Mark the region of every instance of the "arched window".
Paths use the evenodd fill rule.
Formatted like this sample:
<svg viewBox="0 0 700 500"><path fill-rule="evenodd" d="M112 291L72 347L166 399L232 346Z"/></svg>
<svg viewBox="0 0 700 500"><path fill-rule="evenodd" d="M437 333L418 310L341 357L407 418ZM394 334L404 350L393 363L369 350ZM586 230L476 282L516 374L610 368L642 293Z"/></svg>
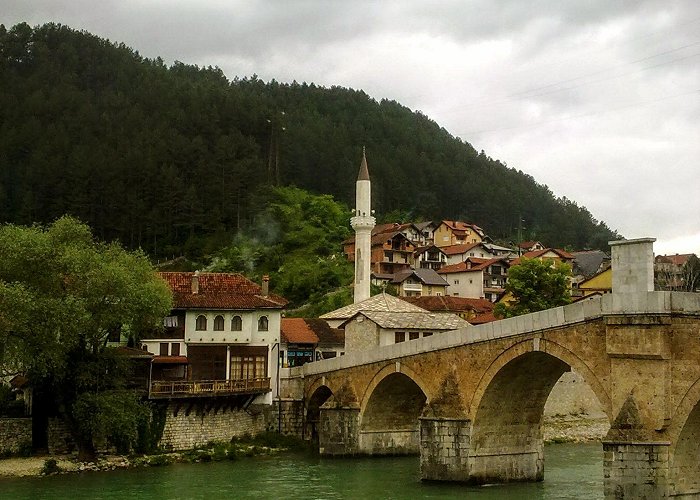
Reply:
<svg viewBox="0 0 700 500"><path fill-rule="evenodd" d="M217 315L214 320L214 331L223 331L224 329L224 320L223 316L219 315Z"/></svg>
<svg viewBox="0 0 700 500"><path fill-rule="evenodd" d="M199 331L206 331L207 329L207 320L206 316L202 315L199 315L196 320L196 330Z"/></svg>
<svg viewBox="0 0 700 500"><path fill-rule="evenodd" d="M242 321L241 317L236 315L232 317L231 322L231 331L241 331L242 329Z"/></svg>
<svg viewBox="0 0 700 500"><path fill-rule="evenodd" d="M258 323L258 331L268 331L268 320L267 316L263 316L259 318Z"/></svg>

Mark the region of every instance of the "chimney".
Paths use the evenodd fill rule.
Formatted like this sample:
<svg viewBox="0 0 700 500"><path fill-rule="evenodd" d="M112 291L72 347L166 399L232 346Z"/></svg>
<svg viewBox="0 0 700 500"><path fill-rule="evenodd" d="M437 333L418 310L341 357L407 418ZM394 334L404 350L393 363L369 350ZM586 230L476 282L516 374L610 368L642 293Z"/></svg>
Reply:
<svg viewBox="0 0 700 500"><path fill-rule="evenodd" d="M266 297L269 293L269 275L263 275L262 280L262 295Z"/></svg>
<svg viewBox="0 0 700 500"><path fill-rule="evenodd" d="M194 294L198 294L199 292L199 271L195 271L192 277L191 286L191 293Z"/></svg>

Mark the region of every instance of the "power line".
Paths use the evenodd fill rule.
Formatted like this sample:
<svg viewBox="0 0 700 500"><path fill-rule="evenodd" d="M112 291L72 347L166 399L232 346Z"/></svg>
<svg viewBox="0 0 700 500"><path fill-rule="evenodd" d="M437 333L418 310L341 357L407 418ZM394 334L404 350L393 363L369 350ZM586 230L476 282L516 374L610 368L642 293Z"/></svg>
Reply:
<svg viewBox="0 0 700 500"><path fill-rule="evenodd" d="M640 106L644 106L658 102L675 98L691 95L696 93L700 93L700 88L692 91L658 98L650 100L642 101L637 102L604 110L594 111L571 116L556 118L539 122L533 124L519 125L474 131L470 131L463 134L457 134L458 137L465 138L473 135L477 135L486 133L527 128L533 128L548 124L591 116L600 115Z"/></svg>

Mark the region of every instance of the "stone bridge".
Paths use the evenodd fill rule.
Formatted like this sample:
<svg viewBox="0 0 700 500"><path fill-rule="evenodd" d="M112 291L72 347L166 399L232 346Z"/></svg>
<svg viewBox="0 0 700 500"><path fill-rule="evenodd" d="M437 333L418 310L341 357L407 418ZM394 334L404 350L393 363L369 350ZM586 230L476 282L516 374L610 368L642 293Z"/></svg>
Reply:
<svg viewBox="0 0 700 500"><path fill-rule="evenodd" d="M280 400L298 400L303 407L303 433L318 440L321 455L351 455L420 454L421 479L478 483L517 481L538 481L544 479L543 410L550 391L563 373L572 369L582 376L596 395L612 426L603 443L605 498L700 497L700 294L639 291L640 281L621 284L625 263L618 263L617 289L624 292L595 297L567 306L361 352L288 370L282 384ZM641 281L648 287L648 272Z"/></svg>

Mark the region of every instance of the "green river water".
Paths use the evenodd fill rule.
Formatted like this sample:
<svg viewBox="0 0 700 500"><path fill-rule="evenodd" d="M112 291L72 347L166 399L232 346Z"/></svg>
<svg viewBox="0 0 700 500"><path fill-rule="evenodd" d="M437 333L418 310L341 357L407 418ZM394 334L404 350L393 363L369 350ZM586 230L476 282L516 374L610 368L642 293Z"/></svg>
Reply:
<svg viewBox="0 0 700 500"><path fill-rule="evenodd" d="M602 448L600 444L558 444L545 447L545 482L476 487L439 483L424 483L419 480L419 459L415 457L333 459L291 453L205 464L177 464L171 466L17 479L0 479L0 499L60 500L100 499L203 499L210 500L230 498L253 499L422 499L472 498L479 500L502 499L602 499Z"/></svg>

